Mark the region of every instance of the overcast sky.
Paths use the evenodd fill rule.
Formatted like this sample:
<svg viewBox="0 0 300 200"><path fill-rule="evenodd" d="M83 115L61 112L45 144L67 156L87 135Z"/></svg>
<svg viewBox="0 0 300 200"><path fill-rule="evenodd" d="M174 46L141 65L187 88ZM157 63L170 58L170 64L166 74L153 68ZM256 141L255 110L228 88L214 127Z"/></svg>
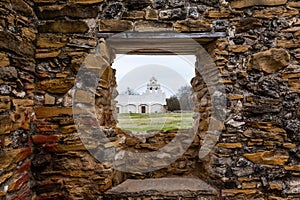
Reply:
<svg viewBox="0 0 300 200"><path fill-rule="evenodd" d="M157 79L159 84L161 84L162 89L168 97L177 93L177 91L181 86L190 85L190 81L195 75L195 56L189 55L185 56L167 55L160 56L156 55L126 55L118 54L114 62L112 67L116 69L117 72L116 75L118 85L118 89L119 93L126 91L127 87L133 88L136 92L141 93L146 90L146 85L153 76Z"/></svg>

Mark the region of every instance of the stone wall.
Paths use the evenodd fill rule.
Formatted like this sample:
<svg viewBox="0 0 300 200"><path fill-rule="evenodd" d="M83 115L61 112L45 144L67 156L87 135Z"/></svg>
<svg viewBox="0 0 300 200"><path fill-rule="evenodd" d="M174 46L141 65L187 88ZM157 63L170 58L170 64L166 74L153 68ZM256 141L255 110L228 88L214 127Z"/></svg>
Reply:
<svg viewBox="0 0 300 200"><path fill-rule="evenodd" d="M31 0L25 1L11 0L5 0L0 2L0 80L0 136L1 140L0 147L0 199L6 198L9 199L29 199L32 195L30 188L30 184L32 177L30 170L32 153L32 147L30 139L31 130L31 126L30 122L33 115L34 95L35 67L35 58L34 60L35 51L34 44L37 32L35 25L36 17L33 11L33 3Z"/></svg>
<svg viewBox="0 0 300 200"><path fill-rule="evenodd" d="M94 0L66 0L62 1L50 0L6 0L0 3L0 131L1 140L0 157L0 199L100 199L103 192L127 178L162 177L176 175L192 175L201 177L221 190L221 195L226 199L298 199L300 194L300 149L299 145L300 121L299 91L300 26L299 13L300 5L298 1L284 0L216 0L212 1L200 0L130 0L116 1ZM215 61L227 93L227 117L221 135L213 152L203 160L197 159L197 153L203 142L210 120L210 109L211 101L201 74L197 72L192 82L194 97L199 124L198 133L190 150L181 158L169 167L156 172L145 174L125 174L115 171L107 165L96 161L82 144L78 137L72 116L71 100L76 76L78 71L88 54L98 51L107 59L100 65L106 69L102 75L96 93L96 102L99 122L113 140L118 140L124 133L118 129L112 130L117 124L113 115L115 103L112 99L116 98L114 71L110 66L115 56L105 46L105 38L95 37L101 33L117 33L122 31L151 32L159 31L192 32L226 32L227 36L216 40L206 47ZM144 144L128 136L124 145L129 148L142 147L147 150L164 145L171 137L165 139L159 134Z"/></svg>

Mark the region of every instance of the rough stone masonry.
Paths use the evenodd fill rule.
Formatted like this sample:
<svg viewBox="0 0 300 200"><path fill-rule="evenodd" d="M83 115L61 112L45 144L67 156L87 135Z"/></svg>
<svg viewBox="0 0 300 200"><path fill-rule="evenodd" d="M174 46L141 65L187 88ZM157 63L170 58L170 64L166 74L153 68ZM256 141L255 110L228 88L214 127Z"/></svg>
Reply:
<svg viewBox="0 0 300 200"><path fill-rule="evenodd" d="M104 192L127 179L157 178L175 176L194 176L206 181L219 190L223 199L256 199L279 200L300 198L300 107L299 103L300 85L300 20L299 16L300 2L296 0L118 0L1 0L0 5L0 179L0 199L8 200L31 199L37 200L64 199L102 199ZM160 133L144 141L129 136L121 130L116 128L117 122L113 116L115 103L116 91L115 70L110 67L114 59L113 55L105 45L105 38L95 37L101 33L118 33L123 31L140 32L174 31L181 33L202 33L226 32L226 36L218 38L205 46L214 60L222 83L226 86L227 104L227 113L222 132L215 148L205 160L199 160L198 153L211 120L210 115L211 99L201 74L197 73L191 82L193 89L198 133L192 145L182 157L166 168L154 172L141 174L118 172L105 163L100 163L91 156L78 137L72 116L71 97L76 76L81 65L89 54L99 50L106 59L103 66L107 67L96 90L95 102L99 123L116 146L121 137L125 137L124 147L132 150L153 151L167 144L174 136L173 132ZM85 99L87 104L94 100ZM78 95L86 96L84 91ZM96 148L91 144L90 149Z"/></svg>

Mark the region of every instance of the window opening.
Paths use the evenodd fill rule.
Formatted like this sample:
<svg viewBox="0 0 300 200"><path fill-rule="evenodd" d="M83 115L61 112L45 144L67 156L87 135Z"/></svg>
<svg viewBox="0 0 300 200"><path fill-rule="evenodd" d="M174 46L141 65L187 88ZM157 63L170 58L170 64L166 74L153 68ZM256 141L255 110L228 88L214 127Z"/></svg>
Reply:
<svg viewBox="0 0 300 200"><path fill-rule="evenodd" d="M193 106L191 98L191 88L190 81L195 75L195 63L196 57L193 55L135 55L117 54L112 66L116 71L117 89L119 94L116 98L117 106L118 127L124 130L130 131L134 133L142 133L155 130L160 131L183 129L187 129L192 128L193 120Z"/></svg>

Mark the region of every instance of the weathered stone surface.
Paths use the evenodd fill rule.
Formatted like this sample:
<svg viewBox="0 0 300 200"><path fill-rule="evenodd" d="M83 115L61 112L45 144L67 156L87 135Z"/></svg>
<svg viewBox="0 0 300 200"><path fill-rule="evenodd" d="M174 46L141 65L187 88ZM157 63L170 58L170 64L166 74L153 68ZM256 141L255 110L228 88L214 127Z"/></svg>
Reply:
<svg viewBox="0 0 300 200"><path fill-rule="evenodd" d="M279 7L280 8L273 8L261 10L254 11L253 16L253 17L262 18L272 18L276 16L282 15L285 11L284 9Z"/></svg>
<svg viewBox="0 0 300 200"><path fill-rule="evenodd" d="M244 154L243 156L255 163L265 164L274 165L283 165L287 162L289 158L289 154L287 152L283 151L274 151L276 152L268 151L263 151L259 152L250 154Z"/></svg>
<svg viewBox="0 0 300 200"><path fill-rule="evenodd" d="M148 9L146 10L145 19L148 20L158 20L158 10Z"/></svg>
<svg viewBox="0 0 300 200"><path fill-rule="evenodd" d="M145 16L145 12L143 11L133 11L131 12L127 12L123 14L123 18L126 19L143 19Z"/></svg>
<svg viewBox="0 0 300 200"><path fill-rule="evenodd" d="M35 107L34 110L37 118L48 118L53 117L68 116L72 116L73 114L73 109L69 107Z"/></svg>
<svg viewBox="0 0 300 200"><path fill-rule="evenodd" d="M16 37L13 33L9 32L0 31L0 48L5 49L9 51L12 51L20 55L28 56L32 57L34 54L34 49L33 45L23 40L18 37Z"/></svg>
<svg viewBox="0 0 300 200"><path fill-rule="evenodd" d="M289 80L288 83L290 88L295 89L300 89L300 80Z"/></svg>
<svg viewBox="0 0 300 200"><path fill-rule="evenodd" d="M152 3L152 7L156 9L161 8L163 8L167 6L168 2L167 0L153 0Z"/></svg>
<svg viewBox="0 0 300 200"><path fill-rule="evenodd" d="M54 58L59 56L61 52L61 50L47 51L49 50L43 51L45 50L37 50L37 52L35 56L35 58L39 59L50 58Z"/></svg>
<svg viewBox="0 0 300 200"><path fill-rule="evenodd" d="M88 32L89 28L87 24L85 22L77 20L78 21L49 21L43 24L38 25L37 29L38 27L39 32L44 33L84 33Z"/></svg>
<svg viewBox="0 0 300 200"><path fill-rule="evenodd" d="M240 198L236 196L240 194L242 195L242 198L245 194L246 196L248 195L252 195L257 194L255 195L261 194L262 197L262 193L259 190L255 189L225 189L221 191L222 195L222 197L229 197Z"/></svg>
<svg viewBox="0 0 300 200"><path fill-rule="evenodd" d="M300 181L298 177L294 177L289 179L285 182L289 189L286 192L286 194L293 195L299 195L300 191Z"/></svg>
<svg viewBox="0 0 300 200"><path fill-rule="evenodd" d="M26 1L20 0L13 0L11 1L12 5L12 8L16 11L21 13L25 16L29 17L33 17L34 15L34 13L32 7L25 2Z"/></svg>
<svg viewBox="0 0 300 200"><path fill-rule="evenodd" d="M0 135L5 134L6 134L10 133L13 125L13 123L10 117L6 115L0 115Z"/></svg>
<svg viewBox="0 0 300 200"><path fill-rule="evenodd" d="M12 102L16 109L18 109L20 107L29 107L34 106L35 103L34 100L28 99L13 99Z"/></svg>
<svg viewBox="0 0 300 200"><path fill-rule="evenodd" d="M176 9L161 10L159 13L159 19L166 20L176 20L185 18L185 13L183 12L181 8L174 8Z"/></svg>
<svg viewBox="0 0 300 200"><path fill-rule="evenodd" d="M197 31L201 31L208 32L212 30L211 24L210 21L206 20L185 20L181 21L177 21L174 26L174 31L181 32Z"/></svg>
<svg viewBox="0 0 300 200"><path fill-rule="evenodd" d="M294 39L292 40L277 40L277 45L278 47L287 48L299 48L300 46L300 40Z"/></svg>
<svg viewBox="0 0 300 200"><path fill-rule="evenodd" d="M134 31L145 32L162 31L172 31L173 29L172 23L167 22L167 23L154 22L150 21L142 21L140 22L136 22L135 25Z"/></svg>
<svg viewBox="0 0 300 200"><path fill-rule="evenodd" d="M238 21L234 23L236 26L236 32L239 33L248 31L262 26L262 21L259 19L251 17L247 17L249 18L242 18L238 20Z"/></svg>
<svg viewBox="0 0 300 200"><path fill-rule="evenodd" d="M64 46L66 42L67 38L63 36L57 36L53 34L43 34L38 37L36 45L40 48L60 48Z"/></svg>
<svg viewBox="0 0 300 200"><path fill-rule="evenodd" d="M247 124L252 127L255 128L261 129L269 132L276 133L286 133L286 131L284 129L280 128L269 122L248 122Z"/></svg>
<svg viewBox="0 0 300 200"><path fill-rule="evenodd" d="M32 138L33 143L36 144L40 144L51 143L58 142L60 138L60 136L56 135L48 135L50 136L44 135L33 135Z"/></svg>
<svg viewBox="0 0 300 200"><path fill-rule="evenodd" d="M95 6L82 7L72 6L62 5L64 6L48 6L38 7L40 8L36 10L39 12L36 12L37 16L41 19L52 19L62 17L67 17L79 19L90 18L94 18L97 16L98 12L98 8Z"/></svg>
<svg viewBox="0 0 300 200"><path fill-rule="evenodd" d="M42 81L38 83L37 82L37 87L46 91L50 93L54 93L61 94L68 92L73 86L75 81L73 78L69 79L68 78L66 79L54 79Z"/></svg>
<svg viewBox="0 0 300 200"><path fill-rule="evenodd" d="M10 65L10 62L8 57L7 54L3 53L0 53L0 67L6 67Z"/></svg>
<svg viewBox="0 0 300 200"><path fill-rule="evenodd" d="M249 60L248 65L248 69L257 69L263 71L267 73L272 73L276 72L289 65L290 60L290 56L288 52L286 50L282 49L278 49L272 48L270 50L253 54Z"/></svg>
<svg viewBox="0 0 300 200"><path fill-rule="evenodd" d="M85 4L83 5L88 4L86 5L92 4L96 4L104 2L106 0L69 0L70 3L77 4Z"/></svg>
<svg viewBox="0 0 300 200"><path fill-rule="evenodd" d="M18 77L18 73L16 69L13 67L0 67L0 79L7 80L12 79L16 79Z"/></svg>
<svg viewBox="0 0 300 200"><path fill-rule="evenodd" d="M55 0L33 0L33 2L38 3L54 3L57 1Z"/></svg>
<svg viewBox="0 0 300 200"><path fill-rule="evenodd" d="M152 4L151 0L124 0L123 2L125 3L126 7L130 10L141 10L147 7Z"/></svg>
<svg viewBox="0 0 300 200"><path fill-rule="evenodd" d="M1 169L5 169L15 162L19 162L30 156L32 153L32 152L30 148L26 148L22 149L10 150L6 151L4 155L0 157L0 167Z"/></svg>
<svg viewBox="0 0 300 200"><path fill-rule="evenodd" d="M240 143L219 143L217 146L230 149L236 149L241 148L244 146Z"/></svg>
<svg viewBox="0 0 300 200"><path fill-rule="evenodd" d="M197 7L189 7L187 13L187 17L193 19L198 19L199 17L199 13Z"/></svg>
<svg viewBox="0 0 300 200"><path fill-rule="evenodd" d="M293 171L300 171L300 164L296 165L288 165L284 167L286 169L284 170Z"/></svg>
<svg viewBox="0 0 300 200"><path fill-rule="evenodd" d="M292 1L288 2L288 6L293 7L300 8L300 2L298 1L293 1L291 2Z"/></svg>
<svg viewBox="0 0 300 200"><path fill-rule="evenodd" d="M249 46L239 45L230 45L229 47L228 45L228 50L236 53L243 53L248 51L250 47Z"/></svg>
<svg viewBox="0 0 300 200"><path fill-rule="evenodd" d="M0 96L0 112L4 112L10 110L11 104L10 97L8 96Z"/></svg>
<svg viewBox="0 0 300 200"><path fill-rule="evenodd" d="M208 13L208 17L213 18L228 18L230 16L231 12L229 9L225 9L225 8L218 11L216 10L210 11Z"/></svg>
<svg viewBox="0 0 300 200"><path fill-rule="evenodd" d="M290 199L299 197L299 179L290 178L299 176L299 123L300 111L298 103L300 73L299 68L300 49L298 39L300 35L299 6L298 1L244 0L131 0L63 0L3 0L0 4L0 68L11 68L10 78L0 79L0 111L0 158L12 148L16 149L34 145L34 160L29 157L28 162L34 165L25 167L23 162L14 161L0 174L0 188L4 189L8 186L8 193L4 190L0 192L0 199L32 199L40 200L49 199L106 199L102 192L120 183L126 178L145 179L178 175L182 176L199 175L206 177L216 184L225 199ZM107 68L98 85L95 99L98 122L87 120L87 129L95 127L99 124L106 128L105 132L112 141L106 147L117 146L120 142L124 148L134 152L138 151L145 152L158 149L166 145L177 134L173 132L161 132L156 136L138 139L127 136L130 132L114 129L116 117L112 114L116 104L113 98L117 95L114 71L109 68L115 56L105 45L106 39L97 37L109 37L114 34L99 33L100 21L106 21L104 32L140 31L151 32L174 30L204 37L198 40L215 61L216 66L206 67L204 71L196 71L196 76L193 80L193 98L196 104L195 127L199 121L198 133L192 145L183 156L166 168L150 173L121 173L114 170L108 165L98 163L86 150L76 135L76 128L72 115L73 109L58 106L72 106L72 89L65 95L54 91L68 90L69 84L47 83L52 86L39 87L40 82L49 79L66 79L75 77L82 63L86 70L101 73ZM207 69L218 71L223 79L215 81L221 83L228 96L226 122L218 126L223 130L219 139L218 133L204 132L217 123L208 120L212 113L210 93L204 80ZM218 141L206 160L198 162L199 149L207 135L214 141ZM95 101L89 97L95 91L83 90L76 94L82 101L82 107ZM255 56L277 47L283 51L256 58L256 68L252 68ZM197 58L196 65L202 66L209 57L196 52ZM76 24L66 29L61 22L71 21L83 24L84 31ZM223 35L219 31L228 34L213 41L206 32ZM167 159L177 150L173 148L170 152L159 156ZM184 43L174 44L174 49L186 49ZM242 154L257 154L251 157L256 163L246 159ZM29 184L27 172L31 170L31 181L37 185ZM95 139L88 148L95 148L97 135ZM247 71L247 55L252 69ZM239 10L232 8L230 4L243 8L249 8ZM162 165L154 160L153 165L158 167ZM47 33L56 30L51 34L42 33L41 26ZM272 151L272 155L260 153L266 151ZM94 56L94 52L100 52L101 56ZM86 113L83 109L74 113ZM140 198L150 199L155 197L149 196ZM286 163L285 155L290 155ZM167 199L162 194L159 199ZM194 196L189 199L196 199L200 196ZM100 42L102 47L95 48ZM93 76L88 76L88 80L92 80ZM181 194L177 198L185 198Z"/></svg>
<svg viewBox="0 0 300 200"><path fill-rule="evenodd" d="M128 179L123 183L116 187L110 190L106 193L108 197L130 197L137 196L135 197L150 196L160 196L161 194L165 194L165 196L174 197L180 196L184 194L187 197L202 197L210 199L215 199L211 197L217 197L217 191L212 187L206 183L199 179L191 178L162 178L160 179L152 179L136 180Z"/></svg>
<svg viewBox="0 0 300 200"><path fill-rule="evenodd" d="M55 103L55 97L48 94L45 95L44 103L47 105L54 105Z"/></svg>
<svg viewBox="0 0 300 200"><path fill-rule="evenodd" d="M93 104L95 102L95 98L94 94L91 93L83 90L77 90L75 94L76 101L80 102L81 103Z"/></svg>
<svg viewBox="0 0 300 200"><path fill-rule="evenodd" d="M104 11L105 15L104 13L105 18L120 18L122 15L125 9L123 4L120 2L113 2L115 3L110 3Z"/></svg>
<svg viewBox="0 0 300 200"><path fill-rule="evenodd" d="M128 31L133 30L133 22L125 20L100 20L99 25L100 23L99 30L103 32L117 32Z"/></svg>
<svg viewBox="0 0 300 200"><path fill-rule="evenodd" d="M287 0L236 0L232 2L231 2L230 6L233 8L242 8L254 6L271 6L282 5L287 3Z"/></svg>

